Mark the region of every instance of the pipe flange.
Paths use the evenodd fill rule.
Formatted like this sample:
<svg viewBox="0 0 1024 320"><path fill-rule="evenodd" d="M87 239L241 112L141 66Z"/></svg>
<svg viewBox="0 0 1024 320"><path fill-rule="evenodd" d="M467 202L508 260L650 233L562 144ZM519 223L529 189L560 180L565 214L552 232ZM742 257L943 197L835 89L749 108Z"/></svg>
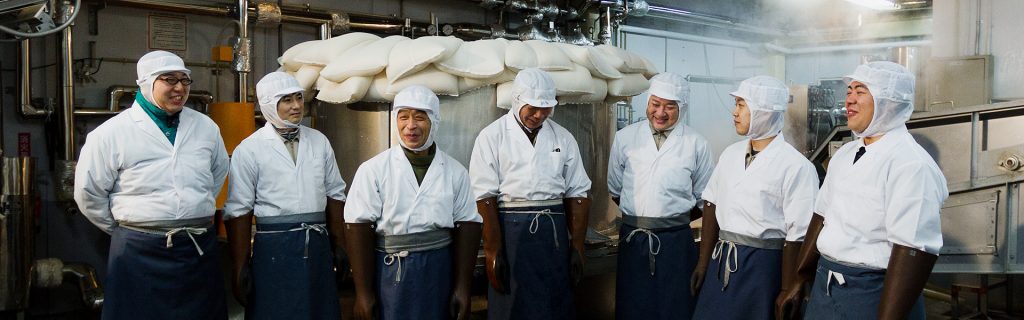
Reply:
<svg viewBox="0 0 1024 320"><path fill-rule="evenodd" d="M491 38L506 38L508 35L506 29L502 26L498 24L493 24L490 26L491 32Z"/></svg>
<svg viewBox="0 0 1024 320"><path fill-rule="evenodd" d="M339 12L330 12L331 20L331 31L332 35L337 35L344 34L350 32L351 28L351 21L349 15L345 13Z"/></svg>
<svg viewBox="0 0 1024 320"><path fill-rule="evenodd" d="M1004 169L1011 171L1022 171L1024 168L1024 159L1021 155L1015 154L1010 154L1000 161L999 165Z"/></svg>
<svg viewBox="0 0 1024 320"><path fill-rule="evenodd" d="M255 24L258 26L268 26L280 24L282 16L281 8L274 3L266 2L261 2L256 4L256 11Z"/></svg>

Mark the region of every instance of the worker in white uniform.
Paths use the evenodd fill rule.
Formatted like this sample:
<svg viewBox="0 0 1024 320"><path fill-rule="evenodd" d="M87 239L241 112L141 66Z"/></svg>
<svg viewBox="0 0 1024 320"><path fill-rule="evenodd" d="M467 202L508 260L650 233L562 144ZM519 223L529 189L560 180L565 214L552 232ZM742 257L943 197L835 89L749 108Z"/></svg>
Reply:
<svg viewBox="0 0 1024 320"><path fill-rule="evenodd" d="M223 209L229 245L234 263L232 284L236 299L246 307L247 319L340 319L341 309L336 284L335 265L337 256L338 270L345 271L348 266L344 263L343 214L345 183L341 177L331 144L321 132L299 124L304 114L303 89L295 78L283 72L273 72L263 77L256 85L258 103L266 124L239 144L234 150L231 161L228 198ZM254 215L257 230L253 238L252 229Z"/></svg>
<svg viewBox="0 0 1024 320"><path fill-rule="evenodd" d="M99 228L112 235L104 290L103 319L227 319L220 257L213 220L216 195L221 189L228 171L228 157L218 126L208 117L189 108L184 108L192 81L182 59L167 51L153 51L140 58L137 64L137 81L139 88L133 106L101 124L88 135L76 166L74 196L82 214Z"/></svg>
<svg viewBox="0 0 1024 320"><path fill-rule="evenodd" d="M612 146L608 168L608 186L612 200L618 204L622 214L616 277L616 319L688 319L692 316L694 302L688 284L698 254L689 223L700 215L701 194L714 168L713 159L706 139L692 128L682 123L689 106L689 85L683 76L673 73L661 73L651 79L647 109L647 120L632 124L616 132Z"/></svg>
<svg viewBox="0 0 1024 320"><path fill-rule="evenodd" d="M541 69L530 68L519 71L514 81L513 104L508 113L484 128L476 139L470 163L470 174L478 210L484 218L484 245L488 278L491 285L488 294L488 319L573 319L572 285L581 276L584 262L584 247L590 202L588 198L591 182L587 176L576 140L567 130L550 119L557 101L554 80Z"/></svg>
<svg viewBox="0 0 1024 320"><path fill-rule="evenodd" d="M354 314L356 319L468 319L470 308L470 284L480 241L481 219L474 206L467 169L439 148L435 141L440 125L439 99L429 88L416 85L403 89L395 96L392 112L393 132L400 143L361 164L354 177L345 210L346 234L356 292Z"/></svg>
<svg viewBox="0 0 1024 320"><path fill-rule="evenodd" d="M776 301L780 314L789 315L799 308L802 284L814 280L805 319L924 319L922 292L943 244L939 212L948 194L945 178L933 159L913 138L905 124L913 112L915 77L904 67L891 62L879 61L861 65L844 80L848 83L846 105L849 129L859 138L842 146L830 160L824 183L816 200L815 209L797 264L798 277Z"/></svg>
<svg viewBox="0 0 1024 320"><path fill-rule="evenodd" d="M783 81L767 76L755 76L741 82L737 90L731 93L735 100L733 117L736 133L747 138L730 145L724 150L704 192L705 205L701 232L700 257L691 281L691 291L698 296L694 319L773 319L775 302L783 282L795 276L795 263L811 216L819 181L814 165L786 141L781 133L789 99L789 90Z"/></svg>

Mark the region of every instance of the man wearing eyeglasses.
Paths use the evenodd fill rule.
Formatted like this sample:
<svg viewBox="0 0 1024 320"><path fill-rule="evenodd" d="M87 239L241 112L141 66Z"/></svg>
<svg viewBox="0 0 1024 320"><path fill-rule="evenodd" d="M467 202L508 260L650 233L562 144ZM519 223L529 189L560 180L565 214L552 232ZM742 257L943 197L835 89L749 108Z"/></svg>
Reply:
<svg viewBox="0 0 1024 320"><path fill-rule="evenodd" d="M139 92L132 107L100 125L88 135L76 168L74 197L82 214L99 228L112 236L107 268L102 319L227 319L220 256L213 222L215 196L220 191L228 171L228 157L217 125L208 117L184 106L192 82L181 58L166 51L155 51L142 56L137 65Z"/></svg>

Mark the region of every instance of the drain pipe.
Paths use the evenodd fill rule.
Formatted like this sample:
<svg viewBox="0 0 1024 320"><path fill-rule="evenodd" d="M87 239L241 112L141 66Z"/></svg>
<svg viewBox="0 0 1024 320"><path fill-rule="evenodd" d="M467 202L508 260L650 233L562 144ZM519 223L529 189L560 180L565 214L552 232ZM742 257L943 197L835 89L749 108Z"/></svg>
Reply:
<svg viewBox="0 0 1024 320"><path fill-rule="evenodd" d="M248 76L251 70L251 44L248 35L248 0L239 0L238 5L238 25L239 31L237 39L235 43L233 66L238 75L238 88L239 92L238 99L240 103L248 103L248 93L249 85Z"/></svg>
<svg viewBox="0 0 1024 320"><path fill-rule="evenodd" d="M19 65L20 75L19 88L20 94L19 111L23 117L45 117L52 114L52 110L38 109L34 107L31 103L31 60L30 39L25 39L20 42L20 56Z"/></svg>
<svg viewBox="0 0 1024 320"><path fill-rule="evenodd" d="M75 117L74 110L75 93L73 71L73 40L72 33L74 27L73 23L62 31L61 48L61 67L62 91L61 122L63 129L63 151L61 160L56 162L55 179L56 197L58 201L69 203L73 201L74 175L76 164L74 126ZM63 20L73 18L72 11L80 9L73 6L65 0L62 10Z"/></svg>
<svg viewBox="0 0 1024 320"><path fill-rule="evenodd" d="M73 24L62 30L61 52L62 92L62 123L64 130L64 136L63 143L64 151L62 156L64 161L75 161L74 126L74 116L73 112L74 108L75 92L74 92L72 34ZM69 10L76 10L79 8L72 8L69 2L64 2L65 8L63 16L66 19L70 17Z"/></svg>

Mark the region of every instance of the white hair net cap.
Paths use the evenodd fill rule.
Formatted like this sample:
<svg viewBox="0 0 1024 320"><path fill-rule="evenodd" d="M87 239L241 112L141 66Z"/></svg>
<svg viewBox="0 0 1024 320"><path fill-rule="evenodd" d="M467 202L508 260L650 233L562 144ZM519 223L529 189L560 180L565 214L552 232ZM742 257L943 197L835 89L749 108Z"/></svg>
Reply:
<svg viewBox="0 0 1024 320"><path fill-rule="evenodd" d="M673 100L682 107L682 105L687 105L689 101L689 82L682 76L678 74L669 72L665 72L656 75L650 79L650 84L649 93L662 99Z"/></svg>
<svg viewBox="0 0 1024 320"><path fill-rule="evenodd" d="M278 111L278 103L282 97L298 92L303 92L304 90L296 79L284 72L271 72L263 77L256 85L256 91L260 110L264 118L277 128L283 129L290 128L297 128L298 124L280 118Z"/></svg>
<svg viewBox="0 0 1024 320"><path fill-rule="evenodd" d="M513 96L517 100L514 107L521 107L526 104L528 104L534 107L547 108L557 106L556 93L556 87L554 82L550 75L542 70L535 68L529 68L520 71L515 78L513 84Z"/></svg>
<svg viewBox="0 0 1024 320"><path fill-rule="evenodd" d="M742 81L736 91L730 93L730 95L744 99L750 112L750 119L749 128L746 136L753 140L760 140L779 135L784 125L784 117L789 101L789 91L785 83L778 79L768 76L755 76Z"/></svg>
<svg viewBox="0 0 1024 320"><path fill-rule="evenodd" d="M889 61L875 61L858 66L852 75L845 76L844 81L848 84L857 81L865 84L873 97L874 107L873 117L867 128L862 132L853 132L860 137L871 137L880 135L904 125L910 118L913 112L913 103L915 87L915 76L903 66Z"/></svg>
<svg viewBox="0 0 1024 320"><path fill-rule="evenodd" d="M397 118L399 110L406 109L410 109L424 111L428 116L431 122L431 127L424 144L417 148L411 148L399 137L398 142L406 149L417 152L425 150L434 144L434 140L440 123L439 97L430 89L424 86L418 85L413 85L403 89L395 96L392 110L395 132L400 135Z"/></svg>
<svg viewBox="0 0 1024 320"><path fill-rule="evenodd" d="M152 51L141 57L137 63L137 84L139 85L144 98L151 103L156 104L152 94L153 86L157 77L166 73L173 72L182 72L190 76L190 70L186 68L182 59L175 54L165 51ZM163 106L156 105L162 109Z"/></svg>
<svg viewBox="0 0 1024 320"><path fill-rule="evenodd" d="M509 111L517 121L521 124L520 111L525 105L529 105L540 108L552 108L557 105L556 92L556 87L554 81L548 73L540 69L534 68L529 68L519 71L513 83L513 104Z"/></svg>

